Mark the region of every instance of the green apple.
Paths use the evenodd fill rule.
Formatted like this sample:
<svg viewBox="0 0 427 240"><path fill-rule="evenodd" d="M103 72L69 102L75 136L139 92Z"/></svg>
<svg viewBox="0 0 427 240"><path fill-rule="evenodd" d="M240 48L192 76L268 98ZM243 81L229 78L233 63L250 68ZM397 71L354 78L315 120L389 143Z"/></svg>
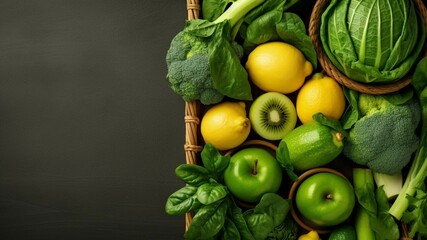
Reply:
<svg viewBox="0 0 427 240"><path fill-rule="evenodd" d="M356 201L353 187L347 179L341 176L328 172L320 172L315 174L302 181L296 192L295 201L296 206L301 215L308 221L316 226L325 227L335 226L347 220L352 213Z"/></svg>
<svg viewBox="0 0 427 240"><path fill-rule="evenodd" d="M279 164L273 155L268 151L262 148L256 147L249 147L240 150L231 156L230 162L224 174L224 181L230 192L239 200L249 203L257 203L265 193L274 193L278 191L280 187L282 179L282 170Z"/></svg>

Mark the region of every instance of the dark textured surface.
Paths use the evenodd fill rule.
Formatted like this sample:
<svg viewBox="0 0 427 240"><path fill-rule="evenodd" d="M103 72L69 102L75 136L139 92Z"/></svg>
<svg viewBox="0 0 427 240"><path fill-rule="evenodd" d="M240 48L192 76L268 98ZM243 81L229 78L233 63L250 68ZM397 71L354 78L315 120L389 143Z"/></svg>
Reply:
<svg viewBox="0 0 427 240"><path fill-rule="evenodd" d="M171 39L183 26L186 15L185 1L160 0L156 1L140 0L50 0L22 1L10 0L0 2L0 239L181 239L184 229L184 217L174 217L164 214L164 204L168 195L183 185L174 176L174 168L185 161L183 149L184 137L184 103L168 87L165 79L166 69L164 58Z"/></svg>

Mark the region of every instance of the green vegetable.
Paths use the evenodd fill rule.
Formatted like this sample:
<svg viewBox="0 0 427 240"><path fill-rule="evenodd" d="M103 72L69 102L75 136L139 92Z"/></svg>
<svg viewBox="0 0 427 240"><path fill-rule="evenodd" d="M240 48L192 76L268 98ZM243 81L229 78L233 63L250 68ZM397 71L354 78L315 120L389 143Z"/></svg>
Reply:
<svg viewBox="0 0 427 240"><path fill-rule="evenodd" d="M398 196L390 208L389 213L397 219L401 219L410 226L411 232L410 237L413 237L417 233L427 238L427 233L426 215L427 211L426 202L427 166L427 92L427 57L424 57L417 65L413 78L412 84L417 94L422 110L420 133L420 143L413 159L408 173L405 179L402 191Z"/></svg>
<svg viewBox="0 0 427 240"><path fill-rule="evenodd" d="M285 12L293 5L299 1L297 0L272 0L266 2L246 15L239 32L243 40L243 45L245 52L249 53L257 46L263 43L274 41L282 41L290 44L298 48L311 63L316 70L317 65L317 55L313 45L307 33L304 22L297 14L290 12Z"/></svg>
<svg viewBox="0 0 427 240"><path fill-rule="evenodd" d="M252 100L251 89L246 70L241 64L239 56L235 51L236 47L234 42L233 29L240 20L251 10L266 0L239 0L234 2L214 21L210 21L203 19L196 19L191 21L187 21L184 29L177 34L172 40L166 55L166 60L168 73L166 77L170 84L171 89L179 95L186 101L200 100L201 104L212 104L220 102L224 96L236 99L245 100Z"/></svg>
<svg viewBox="0 0 427 240"><path fill-rule="evenodd" d="M228 190L225 185L221 184L223 172L228 165L231 156L223 156L210 144L206 144L201 154L203 166L192 164L182 164L177 167L175 171L177 177L187 184L187 185L173 193L168 198L165 207L166 214L175 215L181 215L190 212L196 212L189 227L185 234L185 239L198 239L202 236L209 238L217 235L224 226L226 219L226 214L231 204L231 198Z"/></svg>
<svg viewBox="0 0 427 240"><path fill-rule="evenodd" d="M247 223L249 228L255 239L264 240L274 229L276 227L283 223L290 209L290 201L281 197L274 193L265 193L258 204L253 208L245 211L243 215Z"/></svg>
<svg viewBox="0 0 427 240"><path fill-rule="evenodd" d="M373 172L374 179L377 186L377 187L381 187L382 185L384 192L385 192L388 199L392 199L396 197L401 191L403 185L402 172L399 172L393 175L384 174L384 173Z"/></svg>
<svg viewBox="0 0 427 240"><path fill-rule="evenodd" d="M360 206L356 206L355 213L354 212L355 218L355 228L357 239L370 240L375 240L375 235L373 231L370 227L370 223L369 216L366 210Z"/></svg>
<svg viewBox="0 0 427 240"><path fill-rule="evenodd" d="M422 17L417 11L412 0L386 0L382 1L372 0L332 0L322 15L320 30L320 38L326 54L334 65L344 74L354 80L361 82L387 83L396 81L404 77L415 64L422 51L425 40L425 31Z"/></svg>
<svg viewBox="0 0 427 240"><path fill-rule="evenodd" d="M175 173L186 185L169 196L166 202L165 209L166 213L173 215L182 215L189 212L195 213L190 225L184 236L185 239L222 239L226 240L230 239L261 240L265 239L272 234L282 234L276 233L284 221L290 209L290 201L274 193L270 193L264 194L258 204L252 209L242 212L242 209L237 206L227 187L223 184L223 174L230 161L230 156L224 156L210 144L206 144L201 153L203 166L192 164L181 164L176 168Z"/></svg>
<svg viewBox="0 0 427 240"><path fill-rule="evenodd" d="M419 139L416 134L416 130L420 119L420 107L418 102L412 95L412 89L408 88L404 92L385 95L355 94L350 90L346 91L347 98L350 99L350 110L345 113L343 126L349 129L349 134L344 145L343 154L356 163L362 165L367 166L374 171L391 175L395 174L402 170L409 162L418 145Z"/></svg>
<svg viewBox="0 0 427 240"><path fill-rule="evenodd" d="M297 224L289 214L288 214L283 222L275 227L268 235L266 239L267 240L296 240L298 237L298 226Z"/></svg>
<svg viewBox="0 0 427 240"><path fill-rule="evenodd" d="M353 184L358 203L356 208L355 227L357 234L357 238L366 240L373 239L379 240L384 239L399 239L400 234L398 225L392 216L388 214L389 206L388 199L382 187L375 188L374 180L372 170L365 168L355 168L353 171Z"/></svg>

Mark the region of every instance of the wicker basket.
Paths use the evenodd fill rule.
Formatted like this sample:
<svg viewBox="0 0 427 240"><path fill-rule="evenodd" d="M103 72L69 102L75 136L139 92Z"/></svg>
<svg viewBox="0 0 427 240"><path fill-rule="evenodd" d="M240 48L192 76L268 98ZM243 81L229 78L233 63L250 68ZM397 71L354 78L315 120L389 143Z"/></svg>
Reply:
<svg viewBox="0 0 427 240"><path fill-rule="evenodd" d="M337 69L335 67L328 58L323 49L321 42L319 33L321 21L321 17L324 10L328 6L329 0L317 0L314 6L311 16L308 29L310 37L313 43L317 53L319 62L324 71L330 76L337 80L341 84L351 89L361 92L371 94L384 94L394 92L399 90L410 84L411 80L411 74L394 83L386 84L371 84L363 83L351 80L343 74ZM424 24L427 30L427 10L422 1L423 0L414 0L415 5L418 9L424 19ZM424 55L427 55L427 49L425 44L424 49Z"/></svg>
<svg viewBox="0 0 427 240"><path fill-rule="evenodd" d="M186 163L191 164L197 164L198 156L201 151L203 147L199 143L199 128L200 120L199 116L200 110L200 101L194 101L192 102L185 102L185 114L184 118L185 124L185 143L184 147L186 160ZM187 0L187 19L189 20L198 19L200 16L201 6L199 0ZM185 218L185 226L186 230L187 230L192 220L192 213L186 213Z"/></svg>
<svg viewBox="0 0 427 240"><path fill-rule="evenodd" d="M200 132L200 120L204 110L202 104L198 101L194 101L192 102L185 102L185 113L184 117L185 123L185 142L184 146L186 163L191 164L197 164L200 160L200 153L203 148L203 144ZM351 84L357 84L343 79L339 72L328 66L333 66L328 61L318 44L315 44L316 51L319 51L319 61L326 72L337 79L342 81L342 84L349 84L351 87L368 92L374 93L395 91L402 88L410 83L410 79L407 79L392 86L385 86L373 88L369 86L364 86L350 85ZM201 0L187 0L187 15L188 20L198 19L201 15ZM312 16L319 15L323 6L329 1L325 0L318 0L315 5ZM427 19L427 11L421 0L415 0L417 6L421 11L425 19ZM185 215L185 228L187 230L192 220L193 216L190 212ZM310 19L309 30L312 33L319 26L317 21ZM313 42L316 43L316 38L312 38ZM311 35L312 37L317 35Z"/></svg>

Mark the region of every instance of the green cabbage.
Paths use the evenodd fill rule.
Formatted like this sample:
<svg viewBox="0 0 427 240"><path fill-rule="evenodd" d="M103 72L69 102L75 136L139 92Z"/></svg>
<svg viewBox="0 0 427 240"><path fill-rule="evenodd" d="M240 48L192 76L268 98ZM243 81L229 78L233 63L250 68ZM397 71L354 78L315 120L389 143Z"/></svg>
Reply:
<svg viewBox="0 0 427 240"><path fill-rule="evenodd" d="M325 53L336 68L349 78L359 82L372 83L370 82L385 83L395 82L405 76L412 68L419 58L425 39L425 32L423 20L411 0L332 0L330 4L326 9L321 18L320 37Z"/></svg>

